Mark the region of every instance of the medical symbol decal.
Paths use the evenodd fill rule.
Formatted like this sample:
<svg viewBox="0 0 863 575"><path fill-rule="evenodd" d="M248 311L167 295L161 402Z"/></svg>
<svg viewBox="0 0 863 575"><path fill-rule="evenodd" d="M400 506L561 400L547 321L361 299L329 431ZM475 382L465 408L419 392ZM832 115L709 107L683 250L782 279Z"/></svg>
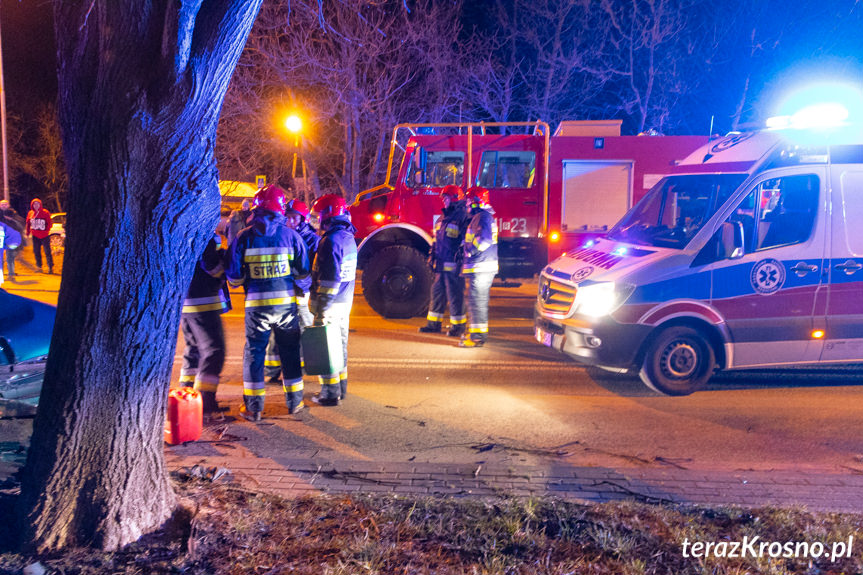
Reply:
<svg viewBox="0 0 863 575"><path fill-rule="evenodd" d="M777 291L783 286L786 276L784 265L781 262L774 259L765 259L755 264L750 275L750 281L752 286L755 291L763 295L768 295Z"/></svg>
<svg viewBox="0 0 863 575"><path fill-rule="evenodd" d="M582 281L588 277L592 274L594 270L594 266L585 266L573 272L571 276L571 280L575 283Z"/></svg>
<svg viewBox="0 0 863 575"><path fill-rule="evenodd" d="M758 132L753 131L751 132L745 132L727 136L721 140L710 149L710 152L715 154L726 150L747 140Z"/></svg>

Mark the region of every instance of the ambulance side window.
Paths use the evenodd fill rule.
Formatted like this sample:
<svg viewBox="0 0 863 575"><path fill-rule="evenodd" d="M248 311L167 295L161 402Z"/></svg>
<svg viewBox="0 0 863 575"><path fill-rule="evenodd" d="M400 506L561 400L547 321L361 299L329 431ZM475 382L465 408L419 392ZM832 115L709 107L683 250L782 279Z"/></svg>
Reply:
<svg viewBox="0 0 863 575"><path fill-rule="evenodd" d="M817 212L820 186L818 177L812 174L788 176L764 181L753 191L759 199L759 216L757 224L756 251L800 243L808 240L812 233Z"/></svg>

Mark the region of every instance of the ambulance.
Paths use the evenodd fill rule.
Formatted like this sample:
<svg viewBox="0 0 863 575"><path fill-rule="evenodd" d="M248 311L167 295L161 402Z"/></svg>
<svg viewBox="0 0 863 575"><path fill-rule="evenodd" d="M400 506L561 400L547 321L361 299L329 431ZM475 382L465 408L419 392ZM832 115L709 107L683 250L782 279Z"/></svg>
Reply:
<svg viewBox="0 0 863 575"><path fill-rule="evenodd" d="M678 163L603 237L586 243L554 260L541 272L535 310L535 339L540 343L558 350L581 363L638 375L647 386L666 395L686 395L703 388L715 371L863 361L863 130L832 120L815 129L812 123L785 118L773 123L784 127L732 134L713 140ZM817 111L809 110L797 119L811 119Z"/></svg>

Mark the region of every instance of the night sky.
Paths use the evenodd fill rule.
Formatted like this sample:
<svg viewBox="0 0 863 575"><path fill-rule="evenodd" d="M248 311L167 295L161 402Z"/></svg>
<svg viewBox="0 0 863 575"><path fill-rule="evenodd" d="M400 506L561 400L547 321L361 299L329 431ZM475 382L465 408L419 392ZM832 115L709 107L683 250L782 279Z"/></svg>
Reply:
<svg viewBox="0 0 863 575"><path fill-rule="evenodd" d="M56 95L56 73L51 4L48 0L5 0L0 6L0 25L2 29L3 68L7 99L7 108L9 113L19 116L29 116L37 104L51 101Z"/></svg>
<svg viewBox="0 0 863 575"><path fill-rule="evenodd" d="M774 106L788 88L813 80L840 77L863 86L863 3L850 0L759 0L759 6L764 6L759 30L768 42L777 42L773 50L744 62L739 51L745 38L726 38L727 45L705 73L704 92L686 105L693 119L689 124L689 132L705 132L711 115L721 119L732 112L739 94L738 85L733 91L729 88L738 84L745 66L750 72L751 104L765 111ZM38 104L51 101L56 95L56 73L52 21L51 0L5 0L0 7L4 73L9 114L28 118ZM482 9L487 0L467 0L463 17L466 31L483 23ZM752 0L726 0L732 5ZM416 118L402 118L409 122Z"/></svg>

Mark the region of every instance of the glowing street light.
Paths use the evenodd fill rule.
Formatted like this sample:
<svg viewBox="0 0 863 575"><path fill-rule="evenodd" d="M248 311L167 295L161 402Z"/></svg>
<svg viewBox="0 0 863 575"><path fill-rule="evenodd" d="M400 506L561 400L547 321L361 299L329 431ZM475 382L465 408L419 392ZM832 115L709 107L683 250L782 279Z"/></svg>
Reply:
<svg viewBox="0 0 863 575"><path fill-rule="evenodd" d="M302 129L302 121L299 116L295 115L291 115L286 118L285 122L285 126L288 131L295 134L299 134Z"/></svg>
<svg viewBox="0 0 863 575"><path fill-rule="evenodd" d="M292 179L296 182L296 175L298 152L302 163L302 190L304 198L308 203L308 189L306 175L306 165L305 160L302 156L301 148L302 140L302 130L303 124L301 118L295 114L291 114L285 120L284 124L286 129L290 132L294 134L294 141L295 149L293 157L292 172Z"/></svg>

